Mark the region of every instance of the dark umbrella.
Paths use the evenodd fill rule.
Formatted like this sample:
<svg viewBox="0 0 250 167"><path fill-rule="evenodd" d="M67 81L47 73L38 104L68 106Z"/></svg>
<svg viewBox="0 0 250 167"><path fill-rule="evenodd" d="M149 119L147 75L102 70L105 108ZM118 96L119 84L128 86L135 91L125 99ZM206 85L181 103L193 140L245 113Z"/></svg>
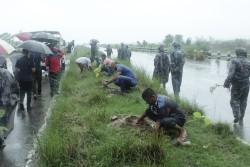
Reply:
<svg viewBox="0 0 250 167"><path fill-rule="evenodd" d="M18 48L21 48L31 51L44 54L53 54L50 48L45 44L41 42L32 40L27 40L29 41L26 41L19 45Z"/></svg>
<svg viewBox="0 0 250 167"><path fill-rule="evenodd" d="M90 43L98 43L100 42L96 39L92 39L91 38Z"/></svg>
<svg viewBox="0 0 250 167"><path fill-rule="evenodd" d="M30 38L37 41L44 42L53 43L58 42L58 40L53 34L45 32L39 32L35 34Z"/></svg>

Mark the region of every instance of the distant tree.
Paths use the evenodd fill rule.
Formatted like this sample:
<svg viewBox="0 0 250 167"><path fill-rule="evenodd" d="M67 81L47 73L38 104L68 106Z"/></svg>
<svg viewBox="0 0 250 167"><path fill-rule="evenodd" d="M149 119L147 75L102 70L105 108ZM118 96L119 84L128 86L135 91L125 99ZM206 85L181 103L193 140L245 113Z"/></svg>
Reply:
<svg viewBox="0 0 250 167"><path fill-rule="evenodd" d="M18 41L14 41L14 36L13 36L9 33L2 33L4 34L0 34L0 39L1 39L7 42L13 46L15 47L19 45L21 43Z"/></svg>
<svg viewBox="0 0 250 167"><path fill-rule="evenodd" d="M205 39L202 37L200 38L198 38L195 43L197 51L198 50L209 51L210 50L210 46L211 46L210 42Z"/></svg>
<svg viewBox="0 0 250 167"><path fill-rule="evenodd" d="M191 44L191 38L188 38L186 41L185 45L187 45L187 46Z"/></svg>
<svg viewBox="0 0 250 167"><path fill-rule="evenodd" d="M166 34L164 41L163 40L164 44L168 45L172 44L174 40L174 36L170 34L168 34L167 36Z"/></svg>
<svg viewBox="0 0 250 167"><path fill-rule="evenodd" d="M143 39L142 45L145 46L147 45L147 42L144 40Z"/></svg>
<svg viewBox="0 0 250 167"><path fill-rule="evenodd" d="M137 45L141 46L141 44L138 40L137 43Z"/></svg>
<svg viewBox="0 0 250 167"><path fill-rule="evenodd" d="M181 44L185 43L183 41L183 35L179 34L176 34L174 37L174 41L177 42L181 43Z"/></svg>
<svg viewBox="0 0 250 167"><path fill-rule="evenodd" d="M234 41L235 47L246 47L247 43L247 40L243 39L235 39Z"/></svg>

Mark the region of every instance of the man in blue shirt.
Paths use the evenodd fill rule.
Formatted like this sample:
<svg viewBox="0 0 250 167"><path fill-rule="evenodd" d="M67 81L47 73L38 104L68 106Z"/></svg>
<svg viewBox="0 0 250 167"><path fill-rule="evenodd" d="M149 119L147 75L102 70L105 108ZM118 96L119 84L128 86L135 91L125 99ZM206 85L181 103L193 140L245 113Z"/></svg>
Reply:
<svg viewBox="0 0 250 167"><path fill-rule="evenodd" d="M183 127L186 120L184 112L176 102L172 99L166 96L158 94L155 93L153 89L149 88L148 88L143 91L142 96L144 100L148 105L148 106L144 113L139 118L135 123L137 123L141 122L144 118L148 117L154 121L156 122L156 131L159 132L163 129L167 131L171 129L176 130L179 132L180 139L183 141L186 139L187 135L186 131Z"/></svg>
<svg viewBox="0 0 250 167"><path fill-rule="evenodd" d="M123 94L124 93L128 93L128 92L131 88L136 86L138 81L136 76L129 67L125 66L126 65L119 64L115 62L112 62L111 66L116 72L115 76L110 80L107 80L105 83L105 85L107 85L113 82L114 82L114 84L120 87Z"/></svg>

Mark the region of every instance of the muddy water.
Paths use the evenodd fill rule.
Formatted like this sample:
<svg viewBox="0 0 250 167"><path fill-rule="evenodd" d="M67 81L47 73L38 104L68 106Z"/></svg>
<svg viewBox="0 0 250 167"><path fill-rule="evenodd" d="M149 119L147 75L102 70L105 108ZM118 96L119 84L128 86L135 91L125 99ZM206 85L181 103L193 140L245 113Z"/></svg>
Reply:
<svg viewBox="0 0 250 167"><path fill-rule="evenodd" d="M206 117L215 122L225 122L229 123L232 127L237 136L250 144L250 120L250 103L248 98L248 104L244 120L243 125L233 124L233 116L232 111L230 105L230 91L220 86L216 87L212 92L211 88L217 84L222 86L227 75L228 69L230 62L224 60L220 60L210 59L202 62L186 60L184 67L184 71L183 78L180 95L183 98L187 99L191 102L195 102L205 110ZM153 62L155 55L156 54L137 52L132 53L131 61L132 65L144 69L151 79L152 77L154 67ZM169 81L166 85L166 90L173 94L171 79L171 74L169 80ZM115 51L113 55L118 55Z"/></svg>

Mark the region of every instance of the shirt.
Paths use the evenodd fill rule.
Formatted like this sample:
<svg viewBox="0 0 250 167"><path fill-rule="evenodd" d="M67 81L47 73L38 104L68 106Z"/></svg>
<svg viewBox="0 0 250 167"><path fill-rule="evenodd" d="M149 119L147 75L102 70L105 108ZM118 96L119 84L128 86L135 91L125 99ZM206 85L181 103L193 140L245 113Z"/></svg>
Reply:
<svg viewBox="0 0 250 167"><path fill-rule="evenodd" d="M111 66L111 65L113 61L109 58L107 56L103 62L104 66L105 65Z"/></svg>
<svg viewBox="0 0 250 167"><path fill-rule="evenodd" d="M168 97L163 95L157 94L157 99L154 105L149 105L148 107L149 111L156 115L157 115L157 119L162 119L166 117L173 117L179 119L184 119L185 121L185 115L183 111L176 102L172 99Z"/></svg>
<svg viewBox="0 0 250 167"><path fill-rule="evenodd" d="M78 60L77 58L75 62L83 65L85 64L89 66L87 67L91 67L91 62L89 58L85 57L79 57Z"/></svg>
<svg viewBox="0 0 250 167"><path fill-rule="evenodd" d="M121 75L129 77L136 79L137 79L135 75L130 68L124 65L118 64L117 67L117 72L121 72Z"/></svg>
<svg viewBox="0 0 250 167"><path fill-rule="evenodd" d="M33 80L32 73L32 68L35 68L32 59L31 59L27 56L22 56L21 58L17 60L16 65L15 67L19 69L18 76L18 81L31 81Z"/></svg>

